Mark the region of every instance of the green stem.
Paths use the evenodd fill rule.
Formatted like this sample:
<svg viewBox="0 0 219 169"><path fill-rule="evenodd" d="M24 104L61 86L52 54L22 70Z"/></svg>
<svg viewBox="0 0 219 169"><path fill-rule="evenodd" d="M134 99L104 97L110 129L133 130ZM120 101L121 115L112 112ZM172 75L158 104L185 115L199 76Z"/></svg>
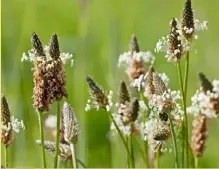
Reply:
<svg viewBox="0 0 219 169"><path fill-rule="evenodd" d="M88 168L86 166L80 159L76 158L77 162L84 168Z"/></svg>
<svg viewBox="0 0 219 169"><path fill-rule="evenodd" d="M43 112L38 112L39 124L40 130L41 142L42 152L43 160L43 164L44 168L47 168L46 159L45 153L44 142L44 131L43 116Z"/></svg>
<svg viewBox="0 0 219 169"><path fill-rule="evenodd" d="M75 146L72 142L70 145L70 146L72 154L72 160L73 168L77 168L77 164L76 155Z"/></svg>
<svg viewBox="0 0 219 169"><path fill-rule="evenodd" d="M186 55L186 62L185 69L184 84L184 102L185 106L184 104L185 108L184 110L185 112L185 130L186 128L185 135L185 140L187 140L186 143L186 159L187 167L189 167L189 149L188 134L188 127L187 112L186 113L187 101L186 103L187 99L187 89L188 83L189 67L189 50Z"/></svg>
<svg viewBox="0 0 219 169"><path fill-rule="evenodd" d="M128 152L126 152L127 164L127 168L130 168L130 160ZM129 139L127 135L125 136L126 142L126 144L129 145ZM131 153L131 152L130 151L130 153Z"/></svg>
<svg viewBox="0 0 219 169"><path fill-rule="evenodd" d="M8 168L9 167L8 158L8 147L5 146L5 167Z"/></svg>
<svg viewBox="0 0 219 169"><path fill-rule="evenodd" d="M60 135L60 118L61 114L60 107L60 101L58 101L57 104L57 117L56 132L56 149L54 163L54 168L57 168L58 164L59 147Z"/></svg>
<svg viewBox="0 0 219 169"><path fill-rule="evenodd" d="M187 117L186 104L185 91L184 93L183 81L181 69L180 63L178 63L177 66L178 70L178 74L180 86L180 89L182 97L183 97L182 102L184 113L184 125L181 126L184 127L184 131L186 132L182 132L183 136L182 134L182 139L185 140L186 157L186 167L189 167L189 163L188 158L189 160L188 142L188 122ZM182 163L184 163L183 161Z"/></svg>
<svg viewBox="0 0 219 169"><path fill-rule="evenodd" d="M133 164L133 168L135 168L135 164L134 151L133 139L132 132L130 135L130 146L131 156ZM133 130L133 125L135 124L131 124L131 133Z"/></svg>
<svg viewBox="0 0 219 169"><path fill-rule="evenodd" d="M149 167L148 163L149 165L148 158L147 153L146 155L143 149L142 149L140 144L137 139L136 137L135 140L137 144L135 145L137 145L139 149L143 160L147 169ZM147 146L147 142L145 141L143 142L146 143ZM144 144L144 146L145 146L145 145Z"/></svg>
<svg viewBox="0 0 219 169"><path fill-rule="evenodd" d="M194 160L195 168L198 168L198 157L196 156L194 156Z"/></svg>
<svg viewBox="0 0 219 169"><path fill-rule="evenodd" d="M122 133L119 128L111 113L109 111L108 114L114 125L117 131L121 138L126 150L130 160L132 160L130 151L129 150L128 145L127 145ZM131 166L133 169L133 161L131 161Z"/></svg>
<svg viewBox="0 0 219 169"><path fill-rule="evenodd" d="M155 168L159 168L159 166L160 154L161 144L160 144L157 149L156 156L156 161Z"/></svg>
<svg viewBox="0 0 219 169"><path fill-rule="evenodd" d="M179 163L178 152L177 145L176 136L173 123L171 117L170 113L172 112L170 111L169 110L168 115L171 129L171 133L173 140L172 138L173 142L174 149L175 159L175 167L178 168L179 168Z"/></svg>
<svg viewBox="0 0 219 169"><path fill-rule="evenodd" d="M184 156L185 152L184 154L185 146L185 141L183 138L181 141L182 145L182 149L181 160L181 168L184 168ZM186 135L185 134L185 126L183 122L182 127L182 136Z"/></svg>

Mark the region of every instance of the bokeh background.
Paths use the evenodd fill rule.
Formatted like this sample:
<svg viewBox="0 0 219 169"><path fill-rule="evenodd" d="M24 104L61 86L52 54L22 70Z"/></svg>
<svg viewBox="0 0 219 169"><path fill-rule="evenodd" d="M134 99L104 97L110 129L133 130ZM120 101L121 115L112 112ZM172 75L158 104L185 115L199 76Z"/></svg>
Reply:
<svg viewBox="0 0 219 169"><path fill-rule="evenodd" d="M85 162L88 167L126 167L124 148L119 139L115 138L109 141L109 121L106 113L93 111L85 112L84 109L88 97L87 86L85 80L86 75L90 75L109 92L110 89L114 91L114 100L118 95L118 85L121 80L129 81L123 69L117 68L117 62L119 54L128 50L129 41L132 33L135 33L139 41L142 51L149 50L153 51L155 45L159 38L169 32L169 22L173 16L179 17L183 7L184 0L62 0L2 0L2 53L1 64L2 80L1 89L8 100L12 114L20 119L23 119L27 129L16 136L16 141L10 148L10 158L9 162L11 167L40 167L41 159L41 152L39 147L35 144L35 140L39 138L39 132L37 115L32 106L32 92L33 84L31 68L32 64L28 62L21 62L22 53L28 51L31 46L30 39L32 32L36 32L39 36L44 44L47 44L52 33L56 32L59 36L61 50L68 52L73 53L75 61L73 67L66 66L67 80L67 87L69 95L69 102L74 109L79 120L81 132L77 147L78 154L80 159ZM200 33L198 41L195 42L191 57L189 79L188 97L191 97L199 85L197 77L198 72L203 72L211 79L219 79L219 16L218 12L219 0L213 0L209 1L203 0L192 0L195 12L195 16L201 20L205 20L209 21L209 30ZM208 125L209 134L204 155L200 160L200 167L219 167L219 149L218 145L219 141L219 124L218 120L209 120ZM155 66L158 72L166 72L170 79L170 85L174 90L179 88L176 71L176 66L171 63L167 63L164 54L156 54L156 61ZM174 167L173 154L165 154L161 159L161 167ZM144 167L143 162L137 149L136 151L136 159L137 167ZM52 167L52 157L47 152L47 158L49 162L49 166ZM50 114L55 114L55 105L53 105ZM45 138L52 140L52 136L48 133ZM191 117L189 126L191 126Z"/></svg>

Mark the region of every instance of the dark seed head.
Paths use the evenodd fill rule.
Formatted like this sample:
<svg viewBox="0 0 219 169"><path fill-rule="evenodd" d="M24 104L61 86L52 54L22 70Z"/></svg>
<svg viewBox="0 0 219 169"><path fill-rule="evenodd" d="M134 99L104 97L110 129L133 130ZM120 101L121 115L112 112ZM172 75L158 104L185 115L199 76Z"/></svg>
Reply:
<svg viewBox="0 0 219 169"><path fill-rule="evenodd" d="M35 32L33 33L32 34L31 40L32 46L38 56L45 56L45 55L42 44L39 38Z"/></svg>
<svg viewBox="0 0 219 169"><path fill-rule="evenodd" d="M130 102L130 98L128 90L126 85L124 81L122 81L120 85L119 101L119 104L125 104L126 102Z"/></svg>
<svg viewBox="0 0 219 169"><path fill-rule="evenodd" d="M58 59L60 55L59 44L57 34L54 33L51 38L49 46L49 53L52 58L57 59Z"/></svg>
<svg viewBox="0 0 219 169"><path fill-rule="evenodd" d="M133 34L131 38L130 44L130 48L129 46L131 53L136 52L140 52L140 51L137 39L135 35Z"/></svg>
<svg viewBox="0 0 219 169"><path fill-rule="evenodd" d="M211 91L211 93L213 89L213 85L211 83L206 77L203 73L199 73L198 76L199 74L199 80L202 87L204 93L205 92L206 94L207 91Z"/></svg>

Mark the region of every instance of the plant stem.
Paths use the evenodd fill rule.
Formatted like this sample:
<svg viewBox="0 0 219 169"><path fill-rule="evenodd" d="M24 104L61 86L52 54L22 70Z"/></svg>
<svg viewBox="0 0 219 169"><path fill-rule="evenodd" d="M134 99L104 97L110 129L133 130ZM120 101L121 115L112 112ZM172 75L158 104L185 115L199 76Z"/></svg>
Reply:
<svg viewBox="0 0 219 169"><path fill-rule="evenodd" d="M88 168L86 166L80 159L76 158L77 162L84 168Z"/></svg>
<svg viewBox="0 0 219 169"><path fill-rule="evenodd" d="M198 158L199 157L195 156L194 157L195 168L198 168Z"/></svg>
<svg viewBox="0 0 219 169"><path fill-rule="evenodd" d="M184 104L185 108L185 127L186 131L185 132L186 148L186 157L187 167L189 167L189 149L188 134L188 125L187 114L186 110L187 104L186 100L187 102L187 89L188 83L189 67L189 50L186 55L186 62L185 69L184 84L184 102L185 106Z"/></svg>
<svg viewBox="0 0 219 169"><path fill-rule="evenodd" d="M159 168L159 166L160 154L161 144L160 144L157 149L156 155L156 159L155 168Z"/></svg>
<svg viewBox="0 0 219 169"><path fill-rule="evenodd" d="M137 139L136 137L135 139L137 144L136 144L138 147L142 156L142 158L145 164L146 168L150 167L149 166L148 158L145 153L143 149L142 149L140 144ZM146 143L147 146L147 142L145 141L143 142ZM145 146L145 145L144 144L144 146Z"/></svg>
<svg viewBox="0 0 219 169"><path fill-rule="evenodd" d="M130 168L130 160L128 152L126 152L127 164L127 168ZM125 136L127 146L128 144L129 146L129 140L128 136ZM130 151L130 153L131 153L131 152Z"/></svg>
<svg viewBox="0 0 219 169"><path fill-rule="evenodd" d="M126 150L130 160L131 160L131 166L133 169L133 162L131 156L131 154L129 150L128 145L127 145L122 133L119 128L117 124L116 123L116 122L113 117L111 113L109 112L107 112L115 127L117 131L121 138Z"/></svg>
<svg viewBox="0 0 219 169"><path fill-rule="evenodd" d="M168 115L171 129L171 133L173 140L172 138L173 142L175 157L175 167L178 168L179 168L178 152L177 145L176 136L173 123L171 117L170 113L172 112L170 111L169 110Z"/></svg>
<svg viewBox="0 0 219 169"><path fill-rule="evenodd" d="M46 159L45 153L44 142L44 131L43 116L43 112L38 112L39 124L40 130L41 144L42 149L43 163L44 168L47 168Z"/></svg>
<svg viewBox="0 0 219 169"><path fill-rule="evenodd" d="M9 167L8 158L8 147L5 146L5 167L8 168Z"/></svg>
<svg viewBox="0 0 219 169"><path fill-rule="evenodd" d="M75 146L72 142L70 145L70 146L72 154L72 160L73 168L77 168L77 164L76 155Z"/></svg>
<svg viewBox="0 0 219 169"><path fill-rule="evenodd" d="M180 150L182 150L181 159L181 168L184 168L184 155L185 145L185 141L183 138L181 141L182 145L182 149ZM186 135L185 134L185 126L183 122L182 124L182 136Z"/></svg>
<svg viewBox="0 0 219 169"><path fill-rule="evenodd" d="M60 101L58 101L57 104L57 117L56 132L56 149L54 163L54 168L57 168L58 164L59 147L60 135L60 118L61 114L60 107Z"/></svg>
<svg viewBox="0 0 219 169"><path fill-rule="evenodd" d="M133 129L133 125L135 124L131 124L131 128L130 141L130 146L131 156L133 164L133 168L135 168L135 164L134 151L133 138L132 133Z"/></svg>
<svg viewBox="0 0 219 169"><path fill-rule="evenodd" d="M184 125L181 126L183 127L185 132L182 132L183 136L182 137L183 140L185 140L186 157L186 167L189 167L189 163L188 158L189 160L188 142L188 123L187 116L186 105L186 101L185 94L183 86L183 81L181 69L180 63L177 64L178 71L178 75L179 79L180 89L182 96L183 97L182 102L184 113L184 122L183 120ZM184 162L185 161L181 162L184 163Z"/></svg>

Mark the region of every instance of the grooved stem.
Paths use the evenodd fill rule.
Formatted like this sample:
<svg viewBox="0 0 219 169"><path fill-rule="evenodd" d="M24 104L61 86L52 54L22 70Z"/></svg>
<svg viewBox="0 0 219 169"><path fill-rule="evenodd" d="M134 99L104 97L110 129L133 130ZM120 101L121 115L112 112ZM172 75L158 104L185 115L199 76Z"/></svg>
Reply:
<svg viewBox="0 0 219 169"><path fill-rule="evenodd" d="M54 163L54 168L57 168L58 164L58 160L59 148L60 132L60 118L61 114L60 107L60 101L58 101L57 104L57 117L56 132L56 149Z"/></svg>
<svg viewBox="0 0 219 169"><path fill-rule="evenodd" d="M77 164L76 155L75 146L72 142L70 145L70 146L72 154L72 160L73 168L77 168Z"/></svg>
<svg viewBox="0 0 219 169"><path fill-rule="evenodd" d="M47 168L46 159L45 153L44 142L44 129L43 125L44 127L43 120L43 112L38 112L39 123L40 131L41 145L42 149L43 163L44 168Z"/></svg>

